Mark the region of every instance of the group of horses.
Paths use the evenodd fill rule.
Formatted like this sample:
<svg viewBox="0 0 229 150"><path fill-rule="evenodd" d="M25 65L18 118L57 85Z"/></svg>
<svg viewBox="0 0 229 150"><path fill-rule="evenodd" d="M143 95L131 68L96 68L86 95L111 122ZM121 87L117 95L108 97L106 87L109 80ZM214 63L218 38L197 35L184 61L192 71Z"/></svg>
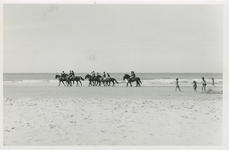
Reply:
<svg viewBox="0 0 229 150"><path fill-rule="evenodd" d="M67 75L67 74L64 76L58 75L56 73L55 78L59 80L59 85L58 85L59 87L62 82L65 87L65 85L70 86L74 85L75 81L76 82L76 86L79 86L79 82L82 87L82 82L80 81L84 81L84 79L88 79L89 81L89 85L87 86L101 86L102 83L105 86L110 86L111 82L112 83L114 84L111 86L115 86L115 83L119 84L115 78L109 77L106 78L101 76L101 75L94 76L94 77L89 74L87 74L86 73L85 78L83 78L80 76L75 76ZM126 73L123 77L123 80L127 80L127 82L126 86L128 86L130 83L130 86L132 86L132 82L136 82L136 87L140 87L142 83L139 77L130 78L132 77Z"/></svg>

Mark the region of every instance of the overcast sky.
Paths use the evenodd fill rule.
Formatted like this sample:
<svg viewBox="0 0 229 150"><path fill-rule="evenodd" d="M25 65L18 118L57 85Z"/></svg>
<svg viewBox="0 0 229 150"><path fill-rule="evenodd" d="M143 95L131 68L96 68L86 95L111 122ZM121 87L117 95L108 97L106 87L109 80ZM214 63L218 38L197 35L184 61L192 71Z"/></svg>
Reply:
<svg viewBox="0 0 229 150"><path fill-rule="evenodd" d="M93 71L100 72L129 72L133 70L137 72L187 72L191 73L198 72L223 72L223 6L221 5L97 5L68 5L64 4L56 5L51 5L5 4L3 7L3 55L4 53L3 72L57 72L73 70L76 72L89 72Z"/></svg>

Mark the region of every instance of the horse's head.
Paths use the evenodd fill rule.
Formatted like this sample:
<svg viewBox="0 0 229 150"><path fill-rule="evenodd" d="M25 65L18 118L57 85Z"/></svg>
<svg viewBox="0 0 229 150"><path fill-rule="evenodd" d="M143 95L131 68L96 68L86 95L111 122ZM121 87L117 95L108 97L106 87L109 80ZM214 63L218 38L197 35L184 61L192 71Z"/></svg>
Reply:
<svg viewBox="0 0 229 150"><path fill-rule="evenodd" d="M85 74L85 79L92 77L88 74L86 76Z"/></svg>
<svg viewBox="0 0 229 150"><path fill-rule="evenodd" d="M130 75L126 74L123 76L123 80L127 79L127 81L130 77Z"/></svg>
<svg viewBox="0 0 229 150"><path fill-rule="evenodd" d="M99 78L103 77L101 75L97 75L98 79Z"/></svg>
<svg viewBox="0 0 229 150"><path fill-rule="evenodd" d="M60 75L57 75L56 73L55 78L55 79L60 78Z"/></svg>

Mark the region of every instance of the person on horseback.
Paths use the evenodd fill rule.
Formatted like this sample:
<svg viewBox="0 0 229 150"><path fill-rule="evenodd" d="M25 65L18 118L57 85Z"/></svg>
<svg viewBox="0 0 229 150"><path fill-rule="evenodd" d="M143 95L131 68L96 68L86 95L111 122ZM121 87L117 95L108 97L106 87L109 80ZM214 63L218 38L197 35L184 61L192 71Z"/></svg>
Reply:
<svg viewBox="0 0 229 150"><path fill-rule="evenodd" d="M95 79L95 72L93 71L91 72L92 76L92 79Z"/></svg>
<svg viewBox="0 0 229 150"><path fill-rule="evenodd" d="M107 76L110 78L109 72L108 74L107 72Z"/></svg>
<svg viewBox="0 0 229 150"><path fill-rule="evenodd" d="M65 78L66 75L64 71L62 71L61 76L61 78Z"/></svg>
<svg viewBox="0 0 229 150"><path fill-rule="evenodd" d="M106 78L106 74L107 73L103 72L103 78Z"/></svg>
<svg viewBox="0 0 229 150"><path fill-rule="evenodd" d="M72 69L72 75L74 78L75 74L74 71Z"/></svg>
<svg viewBox="0 0 229 150"><path fill-rule="evenodd" d="M69 77L72 77L72 71L70 69Z"/></svg>
<svg viewBox="0 0 229 150"><path fill-rule="evenodd" d="M97 71L97 77L100 77L99 73Z"/></svg>
<svg viewBox="0 0 229 150"><path fill-rule="evenodd" d="M133 72L135 71L131 71L131 75L130 80L136 77L135 73Z"/></svg>

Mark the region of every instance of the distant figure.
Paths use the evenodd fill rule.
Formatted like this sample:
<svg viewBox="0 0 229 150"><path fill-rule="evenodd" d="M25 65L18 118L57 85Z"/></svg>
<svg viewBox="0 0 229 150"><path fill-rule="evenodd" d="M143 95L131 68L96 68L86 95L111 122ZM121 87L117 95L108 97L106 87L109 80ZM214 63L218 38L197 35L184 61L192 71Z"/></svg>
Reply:
<svg viewBox="0 0 229 150"><path fill-rule="evenodd" d="M106 74L107 73L103 72L103 78L106 78Z"/></svg>
<svg viewBox="0 0 229 150"><path fill-rule="evenodd" d="M74 78L75 75L73 69L72 71L72 75Z"/></svg>
<svg viewBox="0 0 229 150"><path fill-rule="evenodd" d="M194 92L197 92L197 85L196 81L193 81L193 84Z"/></svg>
<svg viewBox="0 0 229 150"><path fill-rule="evenodd" d="M107 74L108 78L110 78L110 74L108 72Z"/></svg>
<svg viewBox="0 0 229 150"><path fill-rule="evenodd" d="M135 73L133 72L135 71L131 71L131 75L130 80L136 77Z"/></svg>
<svg viewBox="0 0 229 150"><path fill-rule="evenodd" d="M100 76L98 72L97 71L97 76Z"/></svg>
<svg viewBox="0 0 229 150"><path fill-rule="evenodd" d="M92 77L92 79L95 79L95 72L93 70L91 73Z"/></svg>
<svg viewBox="0 0 229 150"><path fill-rule="evenodd" d="M214 83L214 78L212 78L212 86L216 87Z"/></svg>
<svg viewBox="0 0 229 150"><path fill-rule="evenodd" d="M66 76L65 72L63 71L62 70L61 77L61 78Z"/></svg>
<svg viewBox="0 0 229 150"><path fill-rule="evenodd" d="M72 77L72 71L70 69L69 77Z"/></svg>
<svg viewBox="0 0 229 150"><path fill-rule="evenodd" d="M203 76L202 79L202 92L206 92L206 85L207 85L205 80Z"/></svg>
<svg viewBox="0 0 229 150"><path fill-rule="evenodd" d="M181 91L179 86L178 79L177 77L176 80L176 88L175 90L176 92L178 87L179 91Z"/></svg>

